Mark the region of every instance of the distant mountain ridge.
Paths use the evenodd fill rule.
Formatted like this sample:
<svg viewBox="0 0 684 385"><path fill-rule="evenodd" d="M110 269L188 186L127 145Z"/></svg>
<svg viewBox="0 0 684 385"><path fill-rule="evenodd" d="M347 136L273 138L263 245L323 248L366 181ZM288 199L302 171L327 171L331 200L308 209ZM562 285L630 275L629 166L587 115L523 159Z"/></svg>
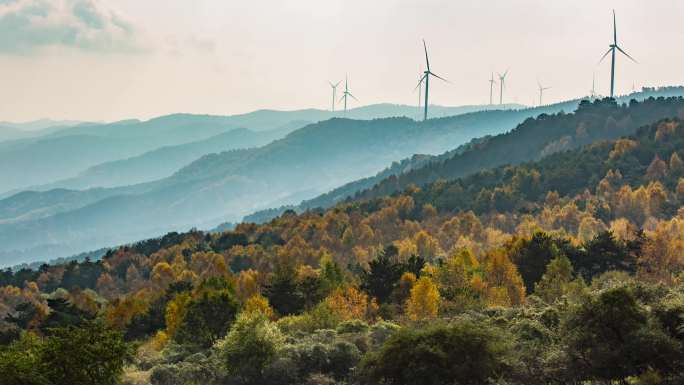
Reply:
<svg viewBox="0 0 684 385"><path fill-rule="evenodd" d="M44 135L53 131L67 127L75 126L84 123L79 121L56 121L48 119L42 119L34 121L18 123L8 122L4 121L0 122L0 142L16 140Z"/></svg>
<svg viewBox="0 0 684 385"><path fill-rule="evenodd" d="M159 148L134 157L102 163L87 169L75 177L55 182L51 184L31 187L31 190L44 191L58 188L78 190L100 187L110 187L125 186L143 183L167 177L171 175L182 167L207 154L237 149L244 149L262 146L283 137L288 133L301 126L304 122L293 122L291 125L272 130L266 130L257 132L246 129L236 129L199 141Z"/></svg>
<svg viewBox="0 0 684 385"><path fill-rule="evenodd" d="M97 187L105 178L96 178L91 182L75 180L81 173L88 180L88 169L106 163L136 157L163 147L174 146L204 140L236 128L246 128L256 132L289 127L293 129L315 122L343 116L352 119L368 119L401 116L414 117L420 115L420 109L413 106L386 104L378 104L351 109L346 112L311 109L290 111L261 110L243 114L226 116L187 114L182 113L162 116L143 121L135 119L124 120L110 123L98 123L64 122L65 126L52 126L42 131L26 132L0 125L0 180L5 181L0 187L0 196L5 196L9 193L31 188L67 187L72 188ZM479 110L516 108L520 105L464 106L454 107L432 106L431 111L432 116L454 115ZM123 179L120 183L133 183L153 180L169 175L168 169L152 177ZM48 124L48 120L23 124L9 123L12 127L26 125L37 127ZM186 160L186 164L202 155L222 150L214 148L210 151L196 155L194 159ZM185 164L174 164L175 171ZM113 186L113 182L100 185Z"/></svg>

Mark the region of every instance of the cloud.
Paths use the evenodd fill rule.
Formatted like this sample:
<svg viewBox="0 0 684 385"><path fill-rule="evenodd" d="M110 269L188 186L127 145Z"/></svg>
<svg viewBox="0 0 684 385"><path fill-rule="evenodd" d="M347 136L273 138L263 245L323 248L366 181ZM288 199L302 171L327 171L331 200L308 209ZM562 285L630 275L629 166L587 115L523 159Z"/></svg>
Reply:
<svg viewBox="0 0 684 385"><path fill-rule="evenodd" d="M70 47L86 51L107 52L135 52L141 50L142 46L138 29L123 17L97 0L0 0L0 53L14 53L25 54L51 47Z"/></svg>

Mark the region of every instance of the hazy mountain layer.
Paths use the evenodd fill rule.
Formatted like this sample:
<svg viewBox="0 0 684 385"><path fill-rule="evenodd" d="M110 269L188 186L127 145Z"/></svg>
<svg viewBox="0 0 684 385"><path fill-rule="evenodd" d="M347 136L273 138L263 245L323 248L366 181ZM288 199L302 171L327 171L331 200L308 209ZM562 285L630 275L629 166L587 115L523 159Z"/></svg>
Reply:
<svg viewBox="0 0 684 385"><path fill-rule="evenodd" d="M307 126L261 148L226 152L202 157L168 178L135 186L67 193L60 189L39 193L25 193L0 201L0 242L7 240L3 245L4 250L24 250L41 246L40 255L51 249L52 258L84 250L126 242L158 234L170 230L213 226L225 220L238 220L244 215L259 209L293 203L316 196L337 186L377 172L396 159L403 159L415 153L440 154L476 137L509 130L520 119L521 113L508 114L504 111L489 111L419 122L406 118L394 118L366 121L334 119Z"/></svg>
<svg viewBox="0 0 684 385"><path fill-rule="evenodd" d="M96 187L109 187L124 186L142 183L164 178L169 176L179 169L206 154L244 148L259 147L284 136L289 132L301 126L301 122L295 122L280 129L256 132L246 129L237 129L216 135L204 140L173 146L162 147L135 157L103 163L89 168L77 176L47 185L33 187L30 189L42 191L58 188L73 189L86 189Z"/></svg>
<svg viewBox="0 0 684 385"><path fill-rule="evenodd" d="M248 128L256 131L301 127L307 123L325 120L338 116L356 119L369 119L398 116L417 117L422 113L417 107L388 104L380 104L351 109L346 113L312 109L292 111L261 110L245 114L226 116L179 114L168 115L144 121L127 120L106 124L63 122L65 127L47 126L48 120L22 124L8 123L5 129L0 125L0 160L0 196L34 186L65 187L113 186L123 184L147 181L168 175L170 168L149 173L132 169L126 169L133 177L129 179L125 177L118 181L116 175L103 174L101 178L89 179L91 173L99 170L87 170L99 164L136 157L164 146L172 146L203 140L236 128ZM445 116L493 108L501 109L522 107L518 105L491 106L432 107L431 116ZM175 163L173 171L202 155L215 150L195 154L183 164ZM22 128L31 129L45 128L41 131L30 133ZM64 183L53 184L61 180L78 178ZM82 172L84 180L79 180ZM113 181L106 181L109 176ZM130 166L135 167L134 161Z"/></svg>

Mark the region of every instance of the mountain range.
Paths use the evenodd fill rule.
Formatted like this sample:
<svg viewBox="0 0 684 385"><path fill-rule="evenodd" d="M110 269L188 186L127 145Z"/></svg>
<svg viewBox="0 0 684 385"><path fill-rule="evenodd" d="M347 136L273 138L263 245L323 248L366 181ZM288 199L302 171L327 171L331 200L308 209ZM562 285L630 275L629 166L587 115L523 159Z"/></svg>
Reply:
<svg viewBox="0 0 684 385"><path fill-rule="evenodd" d="M335 118L306 126L262 147L229 151L204 156L162 179L128 186L79 190L59 188L43 191L23 191L0 201L0 238L8 241L3 245L4 253L20 256L15 260L48 254L56 258L82 251L95 245L110 246L176 229L181 230L194 226L211 227L227 220L235 221L255 210L298 202L315 196L345 183L374 174L396 159L402 159L415 153L440 154L477 137L506 131L515 125L521 115L532 116L535 111L517 110L512 114L497 110L471 113L421 122L406 118L393 118L362 120ZM108 170L104 175L115 175L120 161L93 168L76 179L58 182L73 186L104 182L98 175L98 169ZM157 163L163 157L148 155L127 160L123 164ZM113 136L111 127L103 130ZM86 127L74 129L82 134ZM123 166L118 173L128 173ZM156 150L164 154L173 150ZM60 137L61 133L49 137Z"/></svg>
<svg viewBox="0 0 684 385"><path fill-rule="evenodd" d="M544 107L515 110L480 111L420 122L407 118L392 118L365 120L335 118L308 125L266 145L205 155L181 168L170 176L134 185L78 190L60 188L44 191L25 191L0 200L0 258L8 264L48 257L54 258L151 237L173 230L186 230L191 227L209 228L225 221L235 222L252 212L311 199L342 186L345 191L320 200L320 205L325 206L378 184L385 186L398 176L415 174L451 160L467 154L473 165L462 170L466 174L496 163L488 160L479 165L478 154L484 144L501 141L498 136L509 131L522 122L513 132L527 131L525 120L541 115L536 121L543 122L546 116L576 109L579 99ZM548 133L537 138L539 131L524 135L516 134L511 145L520 147L514 154L523 153L520 159L500 157L499 162L522 161L540 156L538 152L530 151L526 159L524 153L530 148L515 142L531 138L547 146L567 135L567 128L559 129L547 123L539 123ZM668 89L628 96L625 100L655 95L684 94L681 88ZM621 135L642 125L641 118L622 123ZM411 162L400 162L384 171L393 161L414 157ZM117 162L106 165L113 176ZM496 147L496 151L506 155L509 149ZM634 107L614 105L615 109L629 109ZM109 136L122 135L109 128ZM659 112L666 116L674 114L669 110ZM81 175L98 175L94 170ZM484 138L461 147L475 138ZM488 151L482 159L491 159ZM59 138L62 132L49 136ZM141 160L127 160L133 164ZM591 140L599 137L590 135Z"/></svg>
<svg viewBox="0 0 684 385"><path fill-rule="evenodd" d="M225 116L182 114L167 115L145 121L133 119L104 124L44 120L27 123L0 123L0 180L4 180L0 188L0 197L24 190L41 190L53 188L79 188L119 186L161 179L204 154L248 146L256 146L268 143L256 139L223 147L213 145L210 138L237 128L246 128L252 131L269 131L284 134L307 124L340 116L355 119L368 119L399 116L411 117L420 115L420 109L412 106L388 104L379 104L351 109L345 113L313 109L290 111L260 110L244 114ZM507 109L524 107L519 105L504 105L500 106L469 106L451 107L433 106L433 116L453 115L485 109ZM152 161L178 160L156 170L154 165L146 172L138 173L135 168L141 162L145 163L146 159ZM164 147L171 147L200 141L186 149L188 156L175 157L169 153L186 152L182 149L165 149L162 153L146 154ZM129 167L133 177L129 178L117 171ZM106 164L133 158L130 163ZM229 138L216 137L216 143ZM275 139L278 137L266 135L264 139Z"/></svg>

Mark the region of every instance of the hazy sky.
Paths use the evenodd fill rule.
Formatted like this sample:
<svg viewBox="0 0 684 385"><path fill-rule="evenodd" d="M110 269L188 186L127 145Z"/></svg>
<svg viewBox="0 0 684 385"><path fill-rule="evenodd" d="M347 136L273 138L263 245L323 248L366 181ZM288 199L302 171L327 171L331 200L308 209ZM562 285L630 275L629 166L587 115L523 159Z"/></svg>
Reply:
<svg viewBox="0 0 684 385"><path fill-rule="evenodd" d="M684 0L671 0L255 0L0 0L0 120L22 121L46 117L60 119L107 120L150 117L173 112L229 114L261 109L330 108L329 80L341 81L348 72L351 90L361 100L351 106L383 102L415 104L418 96L413 91L424 62L421 38L427 39L433 71L450 80L451 84L431 83L431 103L448 105L488 103L490 72L510 69L504 101L530 104L538 99L537 79L552 88L545 93L545 100L550 102L588 94L594 71L599 92L608 93L609 59L597 67L597 61L608 48L612 34L611 8L616 8L619 44L640 62L635 64L620 56L617 65L617 93L623 93L640 86L683 84Z"/></svg>

